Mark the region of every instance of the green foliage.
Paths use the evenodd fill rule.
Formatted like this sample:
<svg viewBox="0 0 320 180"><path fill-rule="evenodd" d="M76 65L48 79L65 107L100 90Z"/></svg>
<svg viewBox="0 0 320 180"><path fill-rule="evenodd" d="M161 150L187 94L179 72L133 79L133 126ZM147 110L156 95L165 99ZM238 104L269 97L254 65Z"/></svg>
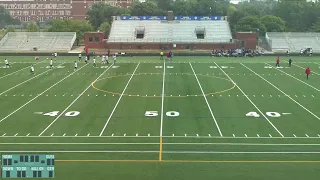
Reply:
<svg viewBox="0 0 320 180"><path fill-rule="evenodd" d="M161 14L158 12L160 12L156 4L155 4L151 2L146 2L142 3L136 2L134 4L133 2L131 9L130 8L132 16L153 16Z"/></svg>
<svg viewBox="0 0 320 180"><path fill-rule="evenodd" d="M242 32L247 31L252 31L256 32L258 31L263 34L266 32L266 28L264 24L262 23L260 18L256 16L247 16L245 17L240 19L236 26L235 25L235 30L238 31Z"/></svg>
<svg viewBox="0 0 320 180"><path fill-rule="evenodd" d="M94 30L93 26L86 21L78 20L52 20L52 25L48 30L48 32L76 32L77 34L77 39L83 39L84 35L85 32L89 32Z"/></svg>
<svg viewBox="0 0 320 180"><path fill-rule="evenodd" d="M286 27L285 26L285 21L283 20L279 17L274 16L270 15L266 15L268 16L265 16L261 18L261 22L265 25L267 32L284 32Z"/></svg>
<svg viewBox="0 0 320 180"><path fill-rule="evenodd" d="M100 32L104 32L106 35L107 37L110 31L111 26L110 25L108 22L105 22L101 24L99 28L98 28Z"/></svg>
<svg viewBox="0 0 320 180"><path fill-rule="evenodd" d="M8 10L2 7L0 7L0 28L4 28L7 25L19 25L22 23L17 19L13 19L10 15Z"/></svg>
<svg viewBox="0 0 320 180"><path fill-rule="evenodd" d="M320 17L318 17L318 19L312 26L311 30L315 32L320 32Z"/></svg>
<svg viewBox="0 0 320 180"><path fill-rule="evenodd" d="M39 30L39 28L36 23L31 22L27 24L27 31L30 32L38 32Z"/></svg>
<svg viewBox="0 0 320 180"><path fill-rule="evenodd" d="M120 16L121 14L121 12L126 13L123 9L110 6L110 5L103 3L95 3L87 12L88 19L91 25L96 29L104 22L109 22L110 24L112 20L112 16Z"/></svg>
<svg viewBox="0 0 320 180"><path fill-rule="evenodd" d="M15 32L15 28L13 26L9 26L6 31L7 32Z"/></svg>

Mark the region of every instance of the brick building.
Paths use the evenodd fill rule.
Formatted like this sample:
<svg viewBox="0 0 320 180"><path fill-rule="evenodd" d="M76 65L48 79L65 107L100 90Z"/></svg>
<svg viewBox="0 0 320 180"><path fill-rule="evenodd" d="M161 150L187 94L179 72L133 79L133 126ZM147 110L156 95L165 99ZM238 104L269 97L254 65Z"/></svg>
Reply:
<svg viewBox="0 0 320 180"><path fill-rule="evenodd" d="M128 8L133 0L0 0L0 6L4 7L4 8L9 10L11 16L18 19L22 22L34 21L38 21L42 22L49 19L75 19L82 20L86 18L87 9L91 7L93 3L99 2L103 2L111 5L111 6Z"/></svg>

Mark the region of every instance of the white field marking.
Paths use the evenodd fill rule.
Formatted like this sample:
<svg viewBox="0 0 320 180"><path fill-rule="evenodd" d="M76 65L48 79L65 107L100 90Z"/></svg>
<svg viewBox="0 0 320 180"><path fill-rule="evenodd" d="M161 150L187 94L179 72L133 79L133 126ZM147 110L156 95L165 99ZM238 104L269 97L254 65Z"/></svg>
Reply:
<svg viewBox="0 0 320 180"><path fill-rule="evenodd" d="M305 144L301 143L300 144L278 143L210 143L212 142L206 143L208 142L202 143L188 143L190 142L184 143L174 143L176 142L170 143L165 143L165 142L161 144L172 145L221 145L240 146L320 146L320 144L315 144L309 143ZM137 143L133 142L115 143L93 143L83 142L77 143L71 142L67 142L65 143L0 143L2 145L16 145L14 144L21 145L157 145L160 143Z"/></svg>
<svg viewBox="0 0 320 180"><path fill-rule="evenodd" d="M126 136L126 134L123 135Z"/></svg>
<svg viewBox="0 0 320 180"><path fill-rule="evenodd" d="M185 134L185 137L187 137L187 134Z"/></svg>
<svg viewBox="0 0 320 180"><path fill-rule="evenodd" d="M259 133L258 135L257 133L257 137L260 137Z"/></svg>
<svg viewBox="0 0 320 180"><path fill-rule="evenodd" d="M13 136L17 136L19 134L17 133Z"/></svg>
<svg viewBox="0 0 320 180"><path fill-rule="evenodd" d="M294 134L293 135L294 137L298 137Z"/></svg>
<svg viewBox="0 0 320 180"><path fill-rule="evenodd" d="M288 115L293 113L281 113L284 115Z"/></svg>
<svg viewBox="0 0 320 180"><path fill-rule="evenodd" d="M217 136L210 136L212 137L206 136L202 136L198 137L194 136L186 136L188 137L182 136L173 136L175 137L169 136L163 136L161 137L168 138L185 138L192 139L196 138L207 139L248 139L294 139L310 139L314 138L315 139L319 139L319 137L318 136L310 137L309 138L304 136L300 137L276 137L268 137L270 136L262 137L254 137L256 136L248 137L231 137L223 136L225 137ZM141 138L158 138L161 136L149 136L151 137L145 136L137 136L139 137L133 136L125 136L127 137L121 136L89 136L91 137L83 136L76 136L78 137L72 136L29 136L0 136L0 140L2 138L50 138L48 139L55 138L98 138Z"/></svg>
<svg viewBox="0 0 320 180"><path fill-rule="evenodd" d="M8 89L0 93L0 95L2 95L7 92L25 83L31 80L36 78L41 75L47 72L48 71L50 71L50 69L37 75L32 77L32 78L26 80Z"/></svg>
<svg viewBox="0 0 320 180"><path fill-rule="evenodd" d="M150 134L148 134L148 137L150 137Z"/></svg>
<svg viewBox="0 0 320 180"><path fill-rule="evenodd" d="M209 137L211 137L211 134L208 134Z"/></svg>
<svg viewBox="0 0 320 180"><path fill-rule="evenodd" d="M1 79L10 75L16 73L25 69L30 68L30 66L28 66L26 67L21 69L14 72L13 72L1 77L0 78Z"/></svg>
<svg viewBox="0 0 320 180"><path fill-rule="evenodd" d="M316 134L318 135L319 138L320 136L320 134Z"/></svg>
<svg viewBox="0 0 320 180"><path fill-rule="evenodd" d="M262 111L258 108L248 96L245 96L247 99L259 112L268 122L282 137L284 137L283 135L277 128L269 119ZM231 77L227 75L224 70L219 67L217 63L215 63L224 74L225 72L225 74L234 85L241 91L243 95L246 95L242 89L230 78Z"/></svg>
<svg viewBox="0 0 320 180"><path fill-rule="evenodd" d="M174 134L171 135L174 137Z"/></svg>
<svg viewBox="0 0 320 180"><path fill-rule="evenodd" d="M304 94L303 97L306 97Z"/></svg>
<svg viewBox="0 0 320 180"><path fill-rule="evenodd" d="M305 133L306 137L310 137L308 136L310 135L306 134Z"/></svg>
<svg viewBox="0 0 320 180"><path fill-rule="evenodd" d="M112 67L112 65L109 67L104 71L91 83L90 84L82 93L78 95L76 99L73 99L75 100L71 102L60 114L48 125L38 136L40 136L56 122L61 116L65 114L65 113L79 98L90 88L92 83L96 82L102 75ZM85 66L88 65L87 63Z"/></svg>
<svg viewBox="0 0 320 180"><path fill-rule="evenodd" d="M90 133L88 133L87 136L90 136Z"/></svg>
<svg viewBox="0 0 320 180"><path fill-rule="evenodd" d="M273 135L269 134L270 137L273 137L271 136Z"/></svg>
<svg viewBox="0 0 320 180"><path fill-rule="evenodd" d="M246 133L245 136L246 137L248 137Z"/></svg>
<svg viewBox="0 0 320 180"><path fill-rule="evenodd" d="M29 136L31 134L29 133L25 136Z"/></svg>
<svg viewBox="0 0 320 180"><path fill-rule="evenodd" d="M161 100L161 106L160 121L160 137L164 136L163 135L163 125L164 109L164 101L165 85L165 81L166 65L164 60L163 65L164 68L163 69L162 84Z"/></svg>
<svg viewBox="0 0 320 180"><path fill-rule="evenodd" d="M302 69L306 69L304 67L294 64L293 65ZM315 74L320 75L320 74L313 71L312 73Z"/></svg>
<svg viewBox="0 0 320 180"><path fill-rule="evenodd" d="M235 137L235 134L233 134L233 137Z"/></svg>
<svg viewBox="0 0 320 180"><path fill-rule="evenodd" d="M240 63L242 65L252 72L254 73L269 84L279 91L294 102L302 108L308 112L312 115L319 120L320 120L320 118L309 110L303 106L298 102L288 95L283 91L276 86L274 85L270 82L261 76L259 75L255 72L246 66L244 64Z"/></svg>
<svg viewBox="0 0 320 180"><path fill-rule="evenodd" d="M28 102L24 104L14 111L12 112L8 115L0 120L0 122L4 121L6 119L21 109L33 101L40 96L45 93L58 84L64 80L69 77L73 74L75 74L73 73L75 72L71 73L67 76L62 79L54 84L44 91L36 96L32 99L28 101ZM85 64L83 67L82 65L82 67L77 70L79 70L86 66ZM30 96L32 96L31 94Z"/></svg>
<svg viewBox="0 0 320 180"><path fill-rule="evenodd" d="M118 105L123 96L123 95L132 79L134 75L140 64L140 62L139 62L136 67L130 78L127 83L122 92L119 98L112 111L107 121L102 129L100 135L98 136L102 136L102 135L108 124L110 120Z"/></svg>
<svg viewBox="0 0 320 180"><path fill-rule="evenodd" d="M78 134L75 134L75 136L78 136Z"/></svg>
<svg viewBox="0 0 320 180"><path fill-rule="evenodd" d="M223 136L223 135L221 131L217 121L212 111L210 104L209 104L204 92L202 87L194 70L191 63L189 61L189 64L191 68L196 79L201 91L207 105L213 119L219 133L222 138Z"/></svg>
<svg viewBox="0 0 320 180"><path fill-rule="evenodd" d="M197 137L199 137L199 134L196 134Z"/></svg>
<svg viewBox="0 0 320 180"><path fill-rule="evenodd" d="M291 75L279 69L272 67L275 69L282 72L283 73L293 78L306 85L320 92L320 90L309 84Z"/></svg>
<svg viewBox="0 0 320 180"><path fill-rule="evenodd" d="M314 97L316 96L312 95L310 96Z"/></svg>
<svg viewBox="0 0 320 180"><path fill-rule="evenodd" d="M1 136L5 136L7 134L5 133Z"/></svg>
<svg viewBox="0 0 320 180"><path fill-rule="evenodd" d="M114 134L113 134L110 136L114 136Z"/></svg>
<svg viewBox="0 0 320 180"><path fill-rule="evenodd" d="M50 135L53 136L55 134L53 133Z"/></svg>
<svg viewBox="0 0 320 180"><path fill-rule="evenodd" d="M135 135L138 136L138 134Z"/></svg>
<svg viewBox="0 0 320 180"><path fill-rule="evenodd" d="M64 133L63 136L66 136L66 133Z"/></svg>

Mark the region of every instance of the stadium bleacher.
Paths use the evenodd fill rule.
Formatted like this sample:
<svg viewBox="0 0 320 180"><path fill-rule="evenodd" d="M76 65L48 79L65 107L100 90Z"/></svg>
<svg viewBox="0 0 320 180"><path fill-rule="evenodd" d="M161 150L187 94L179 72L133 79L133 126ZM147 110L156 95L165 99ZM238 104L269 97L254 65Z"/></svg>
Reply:
<svg viewBox="0 0 320 180"><path fill-rule="evenodd" d="M299 52L303 48L311 48L315 51L320 51L320 40L319 42L320 33L310 33L290 32L270 32L266 33L266 38L273 52L274 51L284 51L289 50L292 52Z"/></svg>
<svg viewBox="0 0 320 180"><path fill-rule="evenodd" d="M0 51L56 51L70 51L76 39L76 33L74 32L8 32L0 42Z"/></svg>
<svg viewBox="0 0 320 180"><path fill-rule="evenodd" d="M229 42L232 37L231 32L228 21L221 18L211 19L205 19L201 20L195 16L193 16L188 19L180 19L176 17L174 21L169 21L163 20L163 17L156 17L158 18L151 17L148 21L148 18L131 18L121 19L120 17L113 21L109 37L108 42L172 42L176 43L193 42L203 42L214 43ZM145 30L143 38L136 38L136 28L143 26ZM196 27L204 28L204 38L197 38Z"/></svg>

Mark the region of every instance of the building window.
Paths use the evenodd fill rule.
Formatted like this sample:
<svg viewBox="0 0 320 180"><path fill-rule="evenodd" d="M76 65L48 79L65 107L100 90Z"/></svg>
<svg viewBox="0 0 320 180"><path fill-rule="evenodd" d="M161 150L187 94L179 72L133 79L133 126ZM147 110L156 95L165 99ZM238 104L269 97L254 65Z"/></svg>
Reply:
<svg viewBox="0 0 320 180"><path fill-rule="evenodd" d="M67 10L66 12L65 10L65 15L70 16L71 15L71 11Z"/></svg>
<svg viewBox="0 0 320 180"><path fill-rule="evenodd" d="M95 37L95 42L99 42L100 40L100 38L99 37Z"/></svg>
<svg viewBox="0 0 320 180"><path fill-rule="evenodd" d="M93 42L93 38L91 37L89 37L89 42Z"/></svg>

